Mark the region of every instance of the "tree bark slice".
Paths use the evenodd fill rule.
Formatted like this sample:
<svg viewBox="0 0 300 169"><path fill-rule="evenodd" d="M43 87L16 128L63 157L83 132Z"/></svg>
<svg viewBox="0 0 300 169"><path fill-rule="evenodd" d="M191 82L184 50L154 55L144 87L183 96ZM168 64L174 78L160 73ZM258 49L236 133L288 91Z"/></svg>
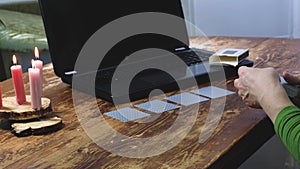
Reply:
<svg viewBox="0 0 300 169"><path fill-rule="evenodd" d="M10 120L28 120L42 117L52 113L52 111L51 102L49 98L42 97L42 106L40 110L36 110L31 108L31 101L30 96L26 96L26 98L27 102L25 104L19 105L16 104L16 101L15 97L9 97L3 98L3 106L0 110L0 118L2 118Z"/></svg>
<svg viewBox="0 0 300 169"><path fill-rule="evenodd" d="M58 117L46 117L48 118L39 119L39 120L24 122L20 122L14 123L10 126L13 128L13 133L18 136L38 135L40 135L50 133L58 130L62 128L63 126L62 119Z"/></svg>

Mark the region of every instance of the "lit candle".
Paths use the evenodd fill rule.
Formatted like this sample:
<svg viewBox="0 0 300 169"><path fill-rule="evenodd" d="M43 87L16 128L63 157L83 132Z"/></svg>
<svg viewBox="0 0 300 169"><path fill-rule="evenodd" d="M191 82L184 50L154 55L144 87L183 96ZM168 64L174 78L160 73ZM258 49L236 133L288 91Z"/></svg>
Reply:
<svg viewBox="0 0 300 169"><path fill-rule="evenodd" d="M2 92L1 83L0 85L0 110L3 106L2 99Z"/></svg>
<svg viewBox="0 0 300 169"><path fill-rule="evenodd" d="M36 47L35 46L34 51L35 59L37 59L33 61L35 65L35 67L39 69L40 71L40 89L39 87L40 94L42 97L43 83L43 61L39 59L40 55L39 53L39 49Z"/></svg>
<svg viewBox="0 0 300 169"><path fill-rule="evenodd" d="M31 108L39 110L41 107L41 102L40 87L40 82L41 84L40 77L40 70L37 68L36 67L35 62L32 61L32 68L30 68L28 69L29 77L30 88L31 104Z"/></svg>
<svg viewBox="0 0 300 169"><path fill-rule="evenodd" d="M21 105L22 104L26 103L26 98L25 94L24 83L22 75L22 69L21 65L17 65L17 59L15 55L13 55L13 63L14 65L10 67L11 71L11 73L13 81L17 104Z"/></svg>

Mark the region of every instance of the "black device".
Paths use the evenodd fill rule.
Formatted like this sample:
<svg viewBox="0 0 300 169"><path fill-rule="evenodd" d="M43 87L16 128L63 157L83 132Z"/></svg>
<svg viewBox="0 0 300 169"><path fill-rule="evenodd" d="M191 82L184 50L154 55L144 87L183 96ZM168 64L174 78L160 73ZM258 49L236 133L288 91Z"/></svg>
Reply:
<svg viewBox="0 0 300 169"><path fill-rule="evenodd" d="M80 0L76 1L72 0L39 0L40 7L42 15L52 61L56 75L60 77L66 83L72 85L72 77L77 73L82 73L74 70L74 66L79 53L86 42L96 31L112 21L127 15L145 12L159 12L174 15L184 19L182 7L180 0L159 0L143 1L139 0L121 1L112 1ZM111 94L111 84L113 75L116 68L127 56L137 51L148 48L159 48L170 52L183 60L194 74L191 76L186 76L183 70L179 70L182 74L178 73L180 77L172 77L166 72L155 69L149 69L141 72L133 79L129 89L129 94L131 101L147 97L153 89L160 89L166 92L178 90L177 82L187 80L195 77L198 83L205 83L210 81L208 74L220 73L225 70L226 77L232 77L236 76L236 68L232 67L213 67L207 70L208 62L208 58L215 52L198 49L194 50L189 47L189 39L185 22L180 23L175 27L170 27L167 20L162 26L173 31L179 32L185 41L179 41L170 37L156 34L143 34L124 39L117 44L105 55L104 59L99 66L95 82L95 93L90 93L108 101L112 101L112 97L117 97L121 98L128 94L128 90L113 96ZM150 59L161 59L161 57L152 55ZM82 83L83 89L86 83L83 79ZM156 25L156 21L149 21ZM101 48L101 43L98 47Z"/></svg>
<svg viewBox="0 0 300 169"><path fill-rule="evenodd" d="M290 98L300 98L300 87L299 85L295 85L289 84L281 75L280 77L280 81L287 94Z"/></svg>

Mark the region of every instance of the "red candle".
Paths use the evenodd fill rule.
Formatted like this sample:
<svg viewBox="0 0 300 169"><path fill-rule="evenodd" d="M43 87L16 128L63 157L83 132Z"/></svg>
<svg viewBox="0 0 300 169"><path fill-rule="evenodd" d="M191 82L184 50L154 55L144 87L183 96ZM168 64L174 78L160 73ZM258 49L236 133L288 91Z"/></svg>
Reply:
<svg viewBox="0 0 300 169"><path fill-rule="evenodd" d="M35 62L32 61L32 68L30 68L28 69L29 77L30 88L31 104L31 108L39 110L41 107L41 102L40 85L41 81L40 80L40 70L35 66Z"/></svg>
<svg viewBox="0 0 300 169"><path fill-rule="evenodd" d="M43 61L41 60L39 60L40 54L39 55L39 50L36 46L34 49L34 51L35 59L37 59L31 62L34 62L36 69L37 67L40 71L40 89L39 87L40 94L42 97L43 83Z"/></svg>
<svg viewBox="0 0 300 169"><path fill-rule="evenodd" d="M1 83L0 85L0 110L3 106L2 99L2 92Z"/></svg>
<svg viewBox="0 0 300 169"><path fill-rule="evenodd" d="M22 69L21 65L17 65L17 59L15 55L13 55L13 63L14 65L9 69L11 69L11 73L13 81L17 104L21 105L22 104L26 103L26 98L25 94L24 83L22 75Z"/></svg>

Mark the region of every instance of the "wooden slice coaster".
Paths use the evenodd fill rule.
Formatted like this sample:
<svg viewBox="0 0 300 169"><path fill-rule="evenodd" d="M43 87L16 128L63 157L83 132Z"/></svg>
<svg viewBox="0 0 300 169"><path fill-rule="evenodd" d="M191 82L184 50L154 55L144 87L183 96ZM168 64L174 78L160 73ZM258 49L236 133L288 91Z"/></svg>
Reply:
<svg viewBox="0 0 300 169"><path fill-rule="evenodd" d="M40 110L36 110L31 108L31 100L30 96L26 96L27 103L21 105L17 105L16 102L16 98L14 97L7 97L2 99L3 103L3 107L0 110L0 118L2 118L10 120L28 120L42 117L52 113L52 111L51 102L49 98L42 97L42 106Z"/></svg>
<svg viewBox="0 0 300 169"><path fill-rule="evenodd" d="M63 126L62 119L58 117L47 117L36 120L29 121L23 122L17 122L12 124L11 126L13 129L13 133L17 136L21 136L21 137L25 136L34 135L41 135L50 133L58 130L62 128Z"/></svg>

